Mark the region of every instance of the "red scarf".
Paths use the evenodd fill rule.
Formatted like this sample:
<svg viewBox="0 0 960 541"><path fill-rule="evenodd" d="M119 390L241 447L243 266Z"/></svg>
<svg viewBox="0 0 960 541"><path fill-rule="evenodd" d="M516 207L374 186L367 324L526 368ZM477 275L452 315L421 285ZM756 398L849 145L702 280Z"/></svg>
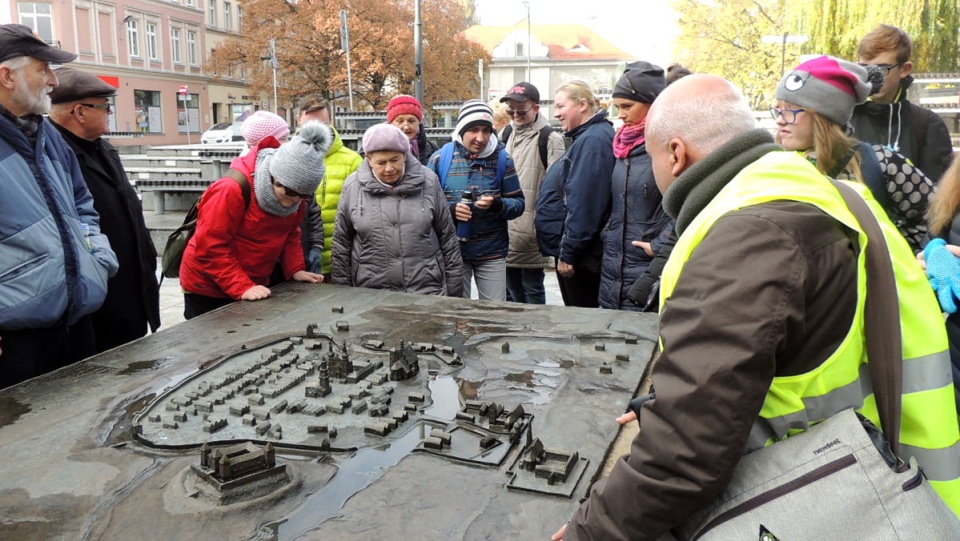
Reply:
<svg viewBox="0 0 960 541"><path fill-rule="evenodd" d="M613 144L613 151L616 158L619 159L627 158L633 149L639 145L644 144L645 140L645 127L646 117L637 125L628 126L625 123L616 134Z"/></svg>

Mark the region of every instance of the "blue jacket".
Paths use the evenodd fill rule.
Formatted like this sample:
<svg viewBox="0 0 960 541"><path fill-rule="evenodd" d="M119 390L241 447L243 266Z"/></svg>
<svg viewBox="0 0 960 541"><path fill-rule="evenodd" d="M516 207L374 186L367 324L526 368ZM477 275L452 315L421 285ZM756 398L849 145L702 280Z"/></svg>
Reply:
<svg viewBox="0 0 960 541"><path fill-rule="evenodd" d="M451 212L456 222L454 209L464 191L473 188L477 195L494 195L495 199L491 207L485 210L474 208L470 226L469 240L459 242L463 261L480 261L505 258L508 252L509 240L507 222L522 215L525 207L524 198L513 160L508 155L506 170L501 182L497 177L497 164L500 152L505 152L503 143L498 143L496 151L486 158L475 157L459 142L451 142L455 147L452 162L446 179L439 179ZM442 152L438 151L430 159L428 165L439 177L439 163Z"/></svg>
<svg viewBox="0 0 960 541"><path fill-rule="evenodd" d="M80 318L97 310L106 296L108 278L118 270L117 260L106 237L100 233L99 220L75 156L62 137L48 120L41 121L34 148L11 120L0 114L0 331L51 327L60 323L71 325ZM86 239L82 224L87 224Z"/></svg>
<svg viewBox="0 0 960 541"><path fill-rule="evenodd" d="M585 123L566 133L573 141L563 158L551 166L543 180L537 203L535 224L541 252L569 264L583 264L599 271L601 250L600 232L606 222L610 206L611 178L614 164L613 145L614 131L605 111L600 111Z"/></svg>
<svg viewBox="0 0 960 541"><path fill-rule="evenodd" d="M654 180L651 159L643 144L634 148L627 158L616 160L612 176L612 197L610 214L602 235L604 249L599 296L599 305L603 308L639 311L641 308L628 299L627 294L631 286L650 264L653 258L642 249L632 245L632 241L642 241L651 242L655 255L671 230L670 226L671 220L662 207L662 196Z"/></svg>

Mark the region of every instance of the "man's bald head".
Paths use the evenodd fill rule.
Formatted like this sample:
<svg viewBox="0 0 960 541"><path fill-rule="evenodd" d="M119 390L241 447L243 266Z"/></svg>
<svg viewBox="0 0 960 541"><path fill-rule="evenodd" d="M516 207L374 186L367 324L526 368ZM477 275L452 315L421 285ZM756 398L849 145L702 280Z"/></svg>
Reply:
<svg viewBox="0 0 960 541"><path fill-rule="evenodd" d="M755 128L756 123L749 104L738 88L728 81L718 76L702 74L695 74L683 78L666 88L654 102L648 114L646 128L647 148L654 162L654 170L658 186L663 191L684 171L695 163L738 135Z"/></svg>

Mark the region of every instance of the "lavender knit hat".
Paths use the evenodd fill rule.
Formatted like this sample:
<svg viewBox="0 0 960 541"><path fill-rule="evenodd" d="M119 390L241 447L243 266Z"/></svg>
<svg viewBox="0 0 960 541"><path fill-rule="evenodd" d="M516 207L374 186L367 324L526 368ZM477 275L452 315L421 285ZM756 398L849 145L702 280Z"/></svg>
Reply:
<svg viewBox="0 0 960 541"><path fill-rule="evenodd" d="M382 123L370 127L364 133L362 139L362 150L367 154L379 151L394 151L404 153L410 152L410 142L406 135L398 128L392 124Z"/></svg>

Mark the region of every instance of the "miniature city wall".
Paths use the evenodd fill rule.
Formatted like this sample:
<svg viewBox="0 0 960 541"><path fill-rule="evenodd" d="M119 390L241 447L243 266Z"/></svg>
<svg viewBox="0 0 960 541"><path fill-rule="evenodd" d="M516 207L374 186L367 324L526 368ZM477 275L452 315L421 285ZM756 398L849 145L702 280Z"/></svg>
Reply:
<svg viewBox="0 0 960 541"><path fill-rule="evenodd" d="M599 470L619 429L614 421L634 393L654 345L656 317L634 313L448 299L333 286L289 283L275 290L273 299L254 303L238 303L0 393L0 539L530 539L545 538L570 517Z"/></svg>

